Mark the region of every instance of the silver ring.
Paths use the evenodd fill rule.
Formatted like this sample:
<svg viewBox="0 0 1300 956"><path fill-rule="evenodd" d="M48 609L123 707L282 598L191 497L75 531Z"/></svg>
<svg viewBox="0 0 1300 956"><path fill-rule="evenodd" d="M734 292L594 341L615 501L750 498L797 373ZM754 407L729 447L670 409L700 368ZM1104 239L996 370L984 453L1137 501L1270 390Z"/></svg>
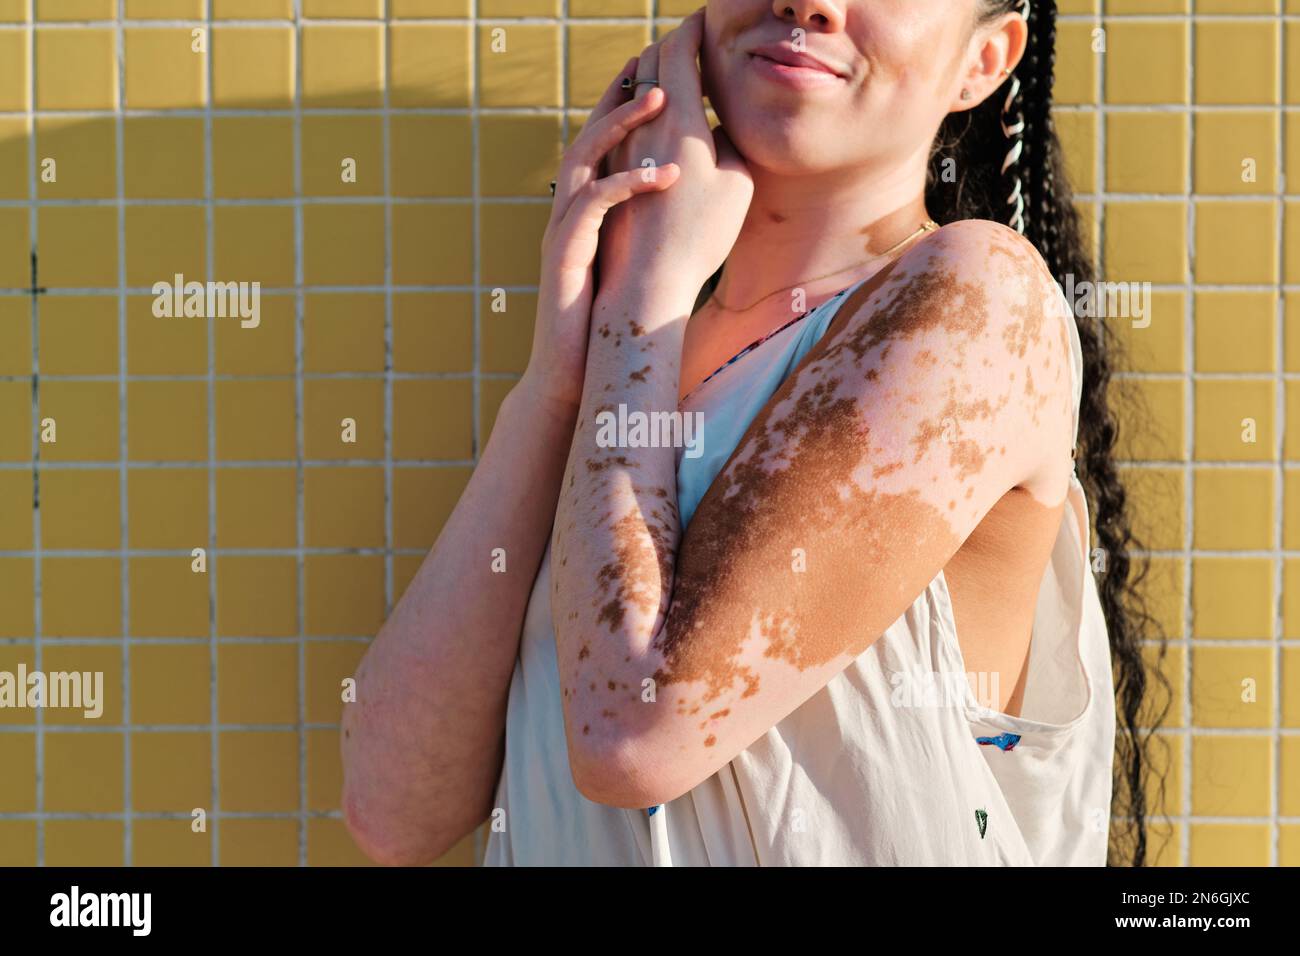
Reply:
<svg viewBox="0 0 1300 956"><path fill-rule="evenodd" d="M659 81L656 79L638 79L634 80L630 77L625 77L621 82L621 87L623 91L632 91L634 86L644 84L658 85Z"/></svg>

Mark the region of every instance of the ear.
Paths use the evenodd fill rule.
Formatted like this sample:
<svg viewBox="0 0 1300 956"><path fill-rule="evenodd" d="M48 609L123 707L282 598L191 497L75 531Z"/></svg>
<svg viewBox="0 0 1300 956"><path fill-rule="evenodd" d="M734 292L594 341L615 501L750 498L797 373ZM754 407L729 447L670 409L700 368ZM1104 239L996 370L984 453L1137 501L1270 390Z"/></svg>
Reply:
<svg viewBox="0 0 1300 956"><path fill-rule="evenodd" d="M1003 71L1013 71L1025 53L1028 41L1028 29L1025 21L1018 12L1012 11L975 30L972 36L964 70L957 77L958 82L949 105L949 112L966 111L979 105L1007 81L1009 74ZM969 92L969 97L964 99L960 96L963 89Z"/></svg>

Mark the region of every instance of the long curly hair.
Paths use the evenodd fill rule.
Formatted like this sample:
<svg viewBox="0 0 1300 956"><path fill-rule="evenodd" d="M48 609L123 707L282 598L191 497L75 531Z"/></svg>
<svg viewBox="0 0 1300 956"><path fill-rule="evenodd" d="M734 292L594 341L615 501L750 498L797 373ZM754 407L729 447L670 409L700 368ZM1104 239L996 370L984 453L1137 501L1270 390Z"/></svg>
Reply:
<svg viewBox="0 0 1300 956"><path fill-rule="evenodd" d="M1162 670L1167 642L1143 595L1151 564L1139 554L1146 550L1132 530L1128 496L1114 458L1119 426L1113 410L1121 400L1135 412L1128 419L1140 422L1145 404L1138 393L1121 392L1111 375L1122 359L1122 346L1109 324L1076 318L1084 365L1077 454L1077 471L1087 497L1097 547L1105 560L1095 580L1107 627L1112 661L1117 718L1107 865L1144 866L1148 861L1148 784L1153 784L1161 807L1166 779L1151 757L1169 706L1169 683ZM1057 3L1053 0L1030 0L1026 53L1001 89L970 110L947 115L932 145L925 198L928 211L942 225L965 219L988 219L1018 227L1037 248L1058 284L1096 282L1097 269L1083 236L1052 118ZM976 28L1024 7L1024 0L977 0ZM1023 119L1019 159L1008 166L1005 161L1014 141L1004 133L1004 120L1013 128ZM723 271L720 267L706 282L696 301L697 310L716 288ZM1155 654L1149 666L1143 653L1144 642Z"/></svg>
<svg viewBox="0 0 1300 956"><path fill-rule="evenodd" d="M1071 275L1075 284L1095 281L1097 271L1081 230L1052 117L1057 7L1055 0L1030 0L1027 47L1023 58L999 91L969 111L948 114L932 147L926 198L928 208L940 224L976 217L1020 225L1062 287ZM1150 562L1133 554L1143 548L1131 529L1128 498L1113 456L1120 427L1112 410L1112 373L1120 359L1120 342L1105 320L1076 320L1084 362L1077 465L1093 519L1095 540L1106 562L1096 581L1107 626L1114 674L1117 723L1108 865L1146 865L1148 855L1147 786L1154 776L1149 748L1168 708L1168 682L1158 665L1149 669L1142 652L1147 640L1162 660L1166 643L1142 596ZM1024 0L978 0L977 27L1013 11L1023 12ZM1004 131L1022 122L1022 147L1017 161L1007 164L1015 140ZM1151 684L1162 685L1164 706L1156 713ZM1163 777L1154 781L1163 794Z"/></svg>

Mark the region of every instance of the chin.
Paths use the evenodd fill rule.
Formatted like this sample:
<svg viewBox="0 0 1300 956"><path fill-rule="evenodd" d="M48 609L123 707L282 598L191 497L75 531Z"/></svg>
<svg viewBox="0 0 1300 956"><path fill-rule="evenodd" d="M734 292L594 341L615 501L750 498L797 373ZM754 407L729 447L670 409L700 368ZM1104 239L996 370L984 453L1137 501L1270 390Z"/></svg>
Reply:
<svg viewBox="0 0 1300 956"><path fill-rule="evenodd" d="M817 124L811 124L794 116L783 117L773 113L761 114L751 107L739 109L734 116L717 110L720 122L747 163L779 175L798 175L824 172L836 168L836 156L828 147L828 133Z"/></svg>
<svg viewBox="0 0 1300 956"><path fill-rule="evenodd" d="M709 100L721 124L747 163L781 175L795 175L821 172L836 168L836 151L833 146L843 135L843 129L828 123L813 103L797 104L784 97L762 96L763 91L724 81L707 84L715 90L721 87L721 96L709 91Z"/></svg>

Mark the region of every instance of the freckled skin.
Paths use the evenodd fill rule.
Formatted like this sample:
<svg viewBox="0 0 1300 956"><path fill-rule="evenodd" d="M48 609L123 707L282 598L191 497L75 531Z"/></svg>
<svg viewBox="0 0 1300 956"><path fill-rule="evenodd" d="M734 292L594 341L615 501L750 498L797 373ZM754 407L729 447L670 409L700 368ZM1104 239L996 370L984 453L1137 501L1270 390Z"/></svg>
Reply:
<svg viewBox="0 0 1300 956"><path fill-rule="evenodd" d="M929 236L871 279L843 304L828 330L757 415L702 500L683 536L676 507L674 449L626 449L613 456L596 450L590 429L576 436L555 533L552 606L560 664L591 688L637 687L649 675L660 693L672 686L675 705L647 706L634 691L619 699L577 691L564 699L566 727L590 726L593 748L635 740L643 771L688 789L731 759L864 651L951 561L976 536L983 519L1008 502L1044 513L1061 506L1070 467L1068 374L1027 376L1031 365L1061 368L1068 361L1064 336L1043 334L1061 319L1044 314L1046 272L1024 239L992 223L957 223ZM651 339L662 334L651 324L616 315L608 337L596 332L589 347L588 391L603 395L607 378L639 408L678 394L677 367L634 365L612 347L634 322ZM574 766L596 757L569 739ZM962 627L979 633L978 617L958 610ZM806 571L791 566L796 548L808 558Z"/></svg>
<svg viewBox="0 0 1300 956"><path fill-rule="evenodd" d="M588 459L585 464L589 472L599 472L611 467L632 468L637 467L637 463L632 459L624 455L615 455L603 461L594 459Z"/></svg>
<svg viewBox="0 0 1300 956"><path fill-rule="evenodd" d="M995 415L1006 403L1005 399L992 407L987 400L969 403L963 403L949 399L935 418L927 419L919 424L913 443L916 449L912 463L918 463L936 450L936 446L948 448L951 465L957 469L959 480L979 472L984 464L984 454L977 443L960 437L960 425L978 418L988 419ZM958 429L958 436L950 437L945 429L948 422L955 423Z"/></svg>

